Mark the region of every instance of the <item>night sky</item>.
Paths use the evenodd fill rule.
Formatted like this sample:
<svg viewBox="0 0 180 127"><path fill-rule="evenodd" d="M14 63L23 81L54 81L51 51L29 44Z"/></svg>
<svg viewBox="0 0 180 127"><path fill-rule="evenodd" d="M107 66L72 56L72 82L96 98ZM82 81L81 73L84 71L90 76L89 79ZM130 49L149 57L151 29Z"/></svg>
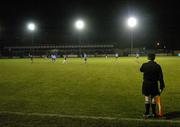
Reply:
<svg viewBox="0 0 180 127"><path fill-rule="evenodd" d="M107 1L99 0L94 1L92 0L84 0L80 1L76 0L71 1L65 0L53 1L55 0L41 1L36 0L26 1L11 1L5 0L0 2L0 44L4 46L14 46L31 45L31 33L27 31L26 26L26 22L32 21L37 24L38 30L34 34L34 45L44 45L48 44L53 45L76 45L80 38L82 44L112 44L117 46L121 48L126 48L130 46L130 30L125 23L126 19L130 16L135 16L138 20L138 24L134 31L134 47L141 47L154 48L156 43L159 42L160 44L160 48L166 46L167 49L176 49L180 48L180 36L179 32L180 28L180 14L179 3L172 1L148 0L150 1L142 0L144 1L136 0L119 0L115 1L111 0ZM73 26L74 21L79 18L83 19L86 23L86 29L82 33L78 33Z"/></svg>

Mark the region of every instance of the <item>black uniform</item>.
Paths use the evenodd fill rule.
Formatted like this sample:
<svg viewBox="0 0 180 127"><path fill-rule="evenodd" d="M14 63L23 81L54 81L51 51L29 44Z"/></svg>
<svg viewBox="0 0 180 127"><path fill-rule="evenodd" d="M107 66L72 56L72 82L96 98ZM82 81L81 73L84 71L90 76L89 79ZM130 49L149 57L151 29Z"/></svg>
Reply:
<svg viewBox="0 0 180 127"><path fill-rule="evenodd" d="M161 68L161 66L152 60L148 62L143 64L140 69L140 71L144 73L143 79L142 92L145 96L150 96L148 95L156 96L160 94L158 84L158 80L160 83L160 88L162 91L165 86L164 83L163 76Z"/></svg>

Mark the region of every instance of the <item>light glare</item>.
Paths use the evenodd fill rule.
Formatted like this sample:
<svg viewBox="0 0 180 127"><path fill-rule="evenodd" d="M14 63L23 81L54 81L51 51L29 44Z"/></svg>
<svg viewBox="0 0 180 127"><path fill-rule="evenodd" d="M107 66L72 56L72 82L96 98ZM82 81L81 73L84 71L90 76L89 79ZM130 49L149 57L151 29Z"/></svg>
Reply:
<svg viewBox="0 0 180 127"><path fill-rule="evenodd" d="M128 20L128 26L131 27L135 27L137 25L137 21L136 18L132 17L131 16Z"/></svg>
<svg viewBox="0 0 180 127"><path fill-rule="evenodd" d="M29 23L27 27L29 29L27 30L34 31L35 29L36 28L34 23Z"/></svg>
<svg viewBox="0 0 180 127"><path fill-rule="evenodd" d="M84 21L80 20L78 20L75 22L75 26L78 30L82 30L84 27Z"/></svg>

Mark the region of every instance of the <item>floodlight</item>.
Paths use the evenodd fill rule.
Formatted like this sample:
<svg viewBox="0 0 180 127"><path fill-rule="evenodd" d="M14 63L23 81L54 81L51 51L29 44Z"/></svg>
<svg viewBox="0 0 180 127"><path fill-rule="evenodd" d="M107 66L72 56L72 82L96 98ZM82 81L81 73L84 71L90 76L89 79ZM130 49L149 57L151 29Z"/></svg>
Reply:
<svg viewBox="0 0 180 127"><path fill-rule="evenodd" d="M131 53L132 55L133 45L133 36L134 30L133 29L137 24L137 19L134 17L130 17L129 19L128 17L127 24L129 28L130 26L131 30Z"/></svg>
<svg viewBox="0 0 180 127"><path fill-rule="evenodd" d="M83 20L77 20L75 23L75 28L79 30L85 29L84 28L85 25Z"/></svg>
<svg viewBox="0 0 180 127"><path fill-rule="evenodd" d="M28 30L33 31L37 28L36 27L34 23L29 23L27 26Z"/></svg>
<svg viewBox="0 0 180 127"><path fill-rule="evenodd" d="M130 17L127 22L128 26L132 28L136 26L137 25L137 21L136 18L132 17Z"/></svg>

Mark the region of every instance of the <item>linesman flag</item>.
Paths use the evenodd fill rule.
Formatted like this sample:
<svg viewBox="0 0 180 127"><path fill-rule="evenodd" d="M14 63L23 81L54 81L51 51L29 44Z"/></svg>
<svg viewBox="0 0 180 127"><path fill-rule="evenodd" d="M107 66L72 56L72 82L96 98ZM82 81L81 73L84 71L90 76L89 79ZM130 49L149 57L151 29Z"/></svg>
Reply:
<svg viewBox="0 0 180 127"><path fill-rule="evenodd" d="M157 112L158 116L163 117L164 114L162 104L160 95L159 97L158 95L156 99L157 103L158 111Z"/></svg>

